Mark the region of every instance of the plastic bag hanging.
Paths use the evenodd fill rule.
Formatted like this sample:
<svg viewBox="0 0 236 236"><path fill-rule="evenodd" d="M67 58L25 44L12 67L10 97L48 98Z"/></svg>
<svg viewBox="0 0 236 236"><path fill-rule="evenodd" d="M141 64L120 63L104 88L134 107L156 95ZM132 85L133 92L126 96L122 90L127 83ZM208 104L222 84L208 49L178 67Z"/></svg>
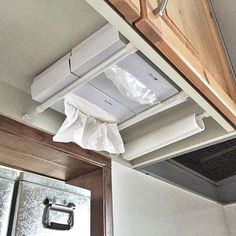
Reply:
<svg viewBox="0 0 236 236"><path fill-rule="evenodd" d="M95 118L82 113L76 105L72 98L66 98L64 101L65 109L65 113L67 117L55 136L53 137L53 141L60 142L73 142L77 144L83 148L98 151L106 151L112 154L117 154L124 153L124 145L116 123L109 123L100 121L95 119Z"/></svg>
<svg viewBox="0 0 236 236"><path fill-rule="evenodd" d="M123 95L129 98L129 99L137 102L144 105L149 104L151 105L159 101L155 93L137 79L130 73L126 71L120 67L116 65L112 65L114 66L109 67L105 72L106 77L111 80L120 92Z"/></svg>

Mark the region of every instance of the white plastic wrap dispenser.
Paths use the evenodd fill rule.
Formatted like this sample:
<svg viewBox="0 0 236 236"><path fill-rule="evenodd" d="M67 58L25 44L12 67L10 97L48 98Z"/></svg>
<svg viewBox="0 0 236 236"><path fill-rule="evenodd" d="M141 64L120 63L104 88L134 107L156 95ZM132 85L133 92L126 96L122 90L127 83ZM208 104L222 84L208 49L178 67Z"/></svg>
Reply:
<svg viewBox="0 0 236 236"><path fill-rule="evenodd" d="M138 52L137 51L137 50L132 44L128 43L125 47L105 61L81 77L77 80L73 82L63 89L36 107L35 110L24 115L23 118L25 120L31 120L38 114L43 112L54 104L60 100L65 98L66 95L73 92L81 86L85 84L101 73L105 71L108 67L116 63L132 53Z"/></svg>

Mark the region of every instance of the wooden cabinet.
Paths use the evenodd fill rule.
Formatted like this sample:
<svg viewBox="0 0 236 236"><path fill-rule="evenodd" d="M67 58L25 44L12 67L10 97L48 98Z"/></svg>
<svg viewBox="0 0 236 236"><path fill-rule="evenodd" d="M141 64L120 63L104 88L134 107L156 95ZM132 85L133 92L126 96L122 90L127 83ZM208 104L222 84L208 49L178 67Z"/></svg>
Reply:
<svg viewBox="0 0 236 236"><path fill-rule="evenodd" d="M140 8L140 4L139 0L108 0L109 3L113 6L125 17L127 21L131 23L139 19L140 17L141 10Z"/></svg>
<svg viewBox="0 0 236 236"><path fill-rule="evenodd" d="M193 86L227 117L230 121L236 125L236 83L233 77L223 45L214 20L210 5L207 0L180 0L168 1L165 11L163 16L157 16L152 12L165 0L139 0L140 8L140 17L134 22L134 26L154 45L184 76ZM127 2L127 0L120 0L119 3L123 2ZM127 19L127 11L123 13Z"/></svg>

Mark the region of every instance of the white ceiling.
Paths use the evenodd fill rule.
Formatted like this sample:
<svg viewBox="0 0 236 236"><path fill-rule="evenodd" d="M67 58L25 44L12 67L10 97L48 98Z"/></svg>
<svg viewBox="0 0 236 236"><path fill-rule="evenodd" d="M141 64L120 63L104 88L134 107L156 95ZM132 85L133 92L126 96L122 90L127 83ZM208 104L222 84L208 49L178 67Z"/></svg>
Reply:
<svg viewBox="0 0 236 236"><path fill-rule="evenodd" d="M79 43L105 24L106 22L102 17L83 0L4 0L0 0L0 81L4 81L24 91L30 92L30 86L35 75L36 75L58 59L63 56Z"/></svg>

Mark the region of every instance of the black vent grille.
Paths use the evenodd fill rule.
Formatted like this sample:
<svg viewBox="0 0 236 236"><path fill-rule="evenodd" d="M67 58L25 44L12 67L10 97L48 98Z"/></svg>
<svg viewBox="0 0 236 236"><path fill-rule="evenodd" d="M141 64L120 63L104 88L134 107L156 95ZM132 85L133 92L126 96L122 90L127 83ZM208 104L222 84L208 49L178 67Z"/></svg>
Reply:
<svg viewBox="0 0 236 236"><path fill-rule="evenodd" d="M236 175L236 138L231 140L214 145L189 153L182 155L178 157L174 158L175 161L204 176L213 181L217 182L232 176Z"/></svg>

